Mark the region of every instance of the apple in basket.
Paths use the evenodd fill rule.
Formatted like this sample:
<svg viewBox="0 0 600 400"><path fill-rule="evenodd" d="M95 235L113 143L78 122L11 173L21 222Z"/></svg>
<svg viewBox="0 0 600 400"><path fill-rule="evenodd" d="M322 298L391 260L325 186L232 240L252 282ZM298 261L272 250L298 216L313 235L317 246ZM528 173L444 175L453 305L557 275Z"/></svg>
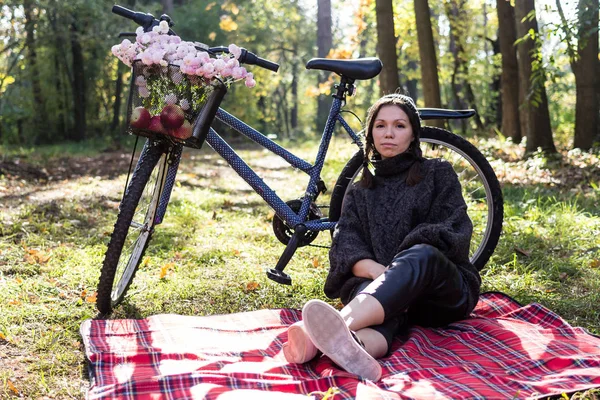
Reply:
<svg viewBox="0 0 600 400"><path fill-rule="evenodd" d="M168 129L176 129L182 126L185 120L185 115L183 109L179 106L175 104L167 104L162 110L160 114L160 119L164 127Z"/></svg>
<svg viewBox="0 0 600 400"><path fill-rule="evenodd" d="M130 122L131 127L141 129L147 129L150 124L151 116L148 110L141 106L135 108L132 112Z"/></svg>
<svg viewBox="0 0 600 400"><path fill-rule="evenodd" d="M176 138L180 139L185 140L191 137L193 128L190 122L186 120L185 120L182 125L178 128L171 131L171 135Z"/></svg>
<svg viewBox="0 0 600 400"><path fill-rule="evenodd" d="M161 121L161 119L159 115L151 117L148 127L149 130L159 133L163 134L167 134L167 131L163 125Z"/></svg>

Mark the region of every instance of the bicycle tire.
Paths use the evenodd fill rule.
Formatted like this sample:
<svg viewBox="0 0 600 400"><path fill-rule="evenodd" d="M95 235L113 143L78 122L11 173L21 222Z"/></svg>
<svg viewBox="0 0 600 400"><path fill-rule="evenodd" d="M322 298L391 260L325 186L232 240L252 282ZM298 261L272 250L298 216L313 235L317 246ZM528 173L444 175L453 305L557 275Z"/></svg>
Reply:
<svg viewBox="0 0 600 400"><path fill-rule="evenodd" d="M110 314L113 308L122 301L133 280L154 231L154 221L153 217L148 222L148 216L153 215L158 205L162 184L159 179L164 180L165 173L162 177L157 177L157 181L153 188L148 184L154 171L161 171L159 160L167 153L161 145L148 140L144 147L120 205L117 218L105 255L98 284L96 305L98 310L101 314ZM147 209L143 210L144 225L133 220L136 215L140 215L139 208L141 199L145 189L151 189L151 200ZM133 245L122 251L129 236L136 237ZM120 267L124 267L115 282ZM162 171L166 171L163 166ZM129 229L133 227L137 229Z"/></svg>
<svg viewBox="0 0 600 400"><path fill-rule="evenodd" d="M458 175L463 189L463 194L468 206L468 212L474 224L474 234L471 244L470 257L472 264L481 271L492 255L498 243L502 229L503 215L503 200L501 188L497 178L490 164L477 148L465 139L446 130L433 127L423 127L420 138L424 156L428 158L435 158L435 151L445 151L446 155L441 157L450 161ZM333 190L330 202L329 215L329 221L338 221L341 214L343 200L350 183L356 179L361 169L363 161L363 154L362 150L353 155L340 174ZM472 191L473 183L476 178L480 181L484 192L484 198L479 188ZM484 223L479 222L482 218L481 211L482 199L485 200L486 214ZM458 167L466 169L457 172Z"/></svg>

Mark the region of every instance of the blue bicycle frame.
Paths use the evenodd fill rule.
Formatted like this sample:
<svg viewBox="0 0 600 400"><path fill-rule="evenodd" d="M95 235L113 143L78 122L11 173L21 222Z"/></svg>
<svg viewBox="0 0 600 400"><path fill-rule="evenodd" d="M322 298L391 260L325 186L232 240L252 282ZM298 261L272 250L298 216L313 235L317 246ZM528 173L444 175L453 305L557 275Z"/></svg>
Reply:
<svg viewBox="0 0 600 400"><path fill-rule="evenodd" d="M339 122L358 146L362 146L360 139L343 118L340 112L343 101L334 97L327 122L321 139L315 162L312 164L296 156L247 124L220 108L217 112L216 118L234 130L238 132L287 161L292 166L308 174L310 178L305 194L302 198L302 204L299 212L295 213L254 171L227 143L212 127L207 136L206 141L212 148L226 160L229 164L275 211L280 218L289 226L293 228L300 224L304 224L309 231L318 231L329 230L335 228L335 222L329 222L327 218L307 221L311 202L318 196L318 183L328 149L336 123Z"/></svg>

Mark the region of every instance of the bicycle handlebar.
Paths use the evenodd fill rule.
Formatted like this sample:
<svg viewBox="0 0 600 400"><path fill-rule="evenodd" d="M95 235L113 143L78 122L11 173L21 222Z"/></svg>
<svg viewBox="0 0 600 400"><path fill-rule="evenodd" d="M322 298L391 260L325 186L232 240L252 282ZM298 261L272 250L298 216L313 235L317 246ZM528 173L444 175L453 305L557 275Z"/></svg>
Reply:
<svg viewBox="0 0 600 400"><path fill-rule="evenodd" d="M132 20L144 28L145 31L150 31L154 26L158 26L160 22L151 14L132 11L124 7L115 4L112 8L112 12L125 18ZM259 57L246 49L243 48L238 62L251 65L255 65L269 70L275 72L277 72L279 68L278 64L269 60ZM209 48L207 50L213 54L217 52L229 52L228 48L220 46ZM175 31L169 30L169 34L175 35ZM173 25L169 20L169 26ZM202 45L200 48L204 49Z"/></svg>

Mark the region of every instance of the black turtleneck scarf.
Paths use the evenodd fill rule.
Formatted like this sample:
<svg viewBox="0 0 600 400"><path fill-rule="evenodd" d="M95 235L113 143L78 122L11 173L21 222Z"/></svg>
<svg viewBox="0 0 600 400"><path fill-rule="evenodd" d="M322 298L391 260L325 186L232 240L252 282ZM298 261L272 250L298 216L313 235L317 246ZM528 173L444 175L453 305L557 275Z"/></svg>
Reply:
<svg viewBox="0 0 600 400"><path fill-rule="evenodd" d="M352 266L361 259L371 259L385 266L389 264L396 254L417 244L428 244L436 247L450 259L459 269L471 294L470 298L477 302L481 281L479 273L469 260L469 248L473 227L468 215L457 176L452 167L447 161L436 159L417 159L413 154L403 153L394 157L374 162L375 174L372 187L368 189L355 184L346 195L341 216L335 230L332 246L329 253L330 269L324 288L325 294L330 298L339 298L347 305L352 289L367 279L356 277L352 274ZM414 162L421 162L421 181L412 187L405 184L408 170Z"/></svg>

